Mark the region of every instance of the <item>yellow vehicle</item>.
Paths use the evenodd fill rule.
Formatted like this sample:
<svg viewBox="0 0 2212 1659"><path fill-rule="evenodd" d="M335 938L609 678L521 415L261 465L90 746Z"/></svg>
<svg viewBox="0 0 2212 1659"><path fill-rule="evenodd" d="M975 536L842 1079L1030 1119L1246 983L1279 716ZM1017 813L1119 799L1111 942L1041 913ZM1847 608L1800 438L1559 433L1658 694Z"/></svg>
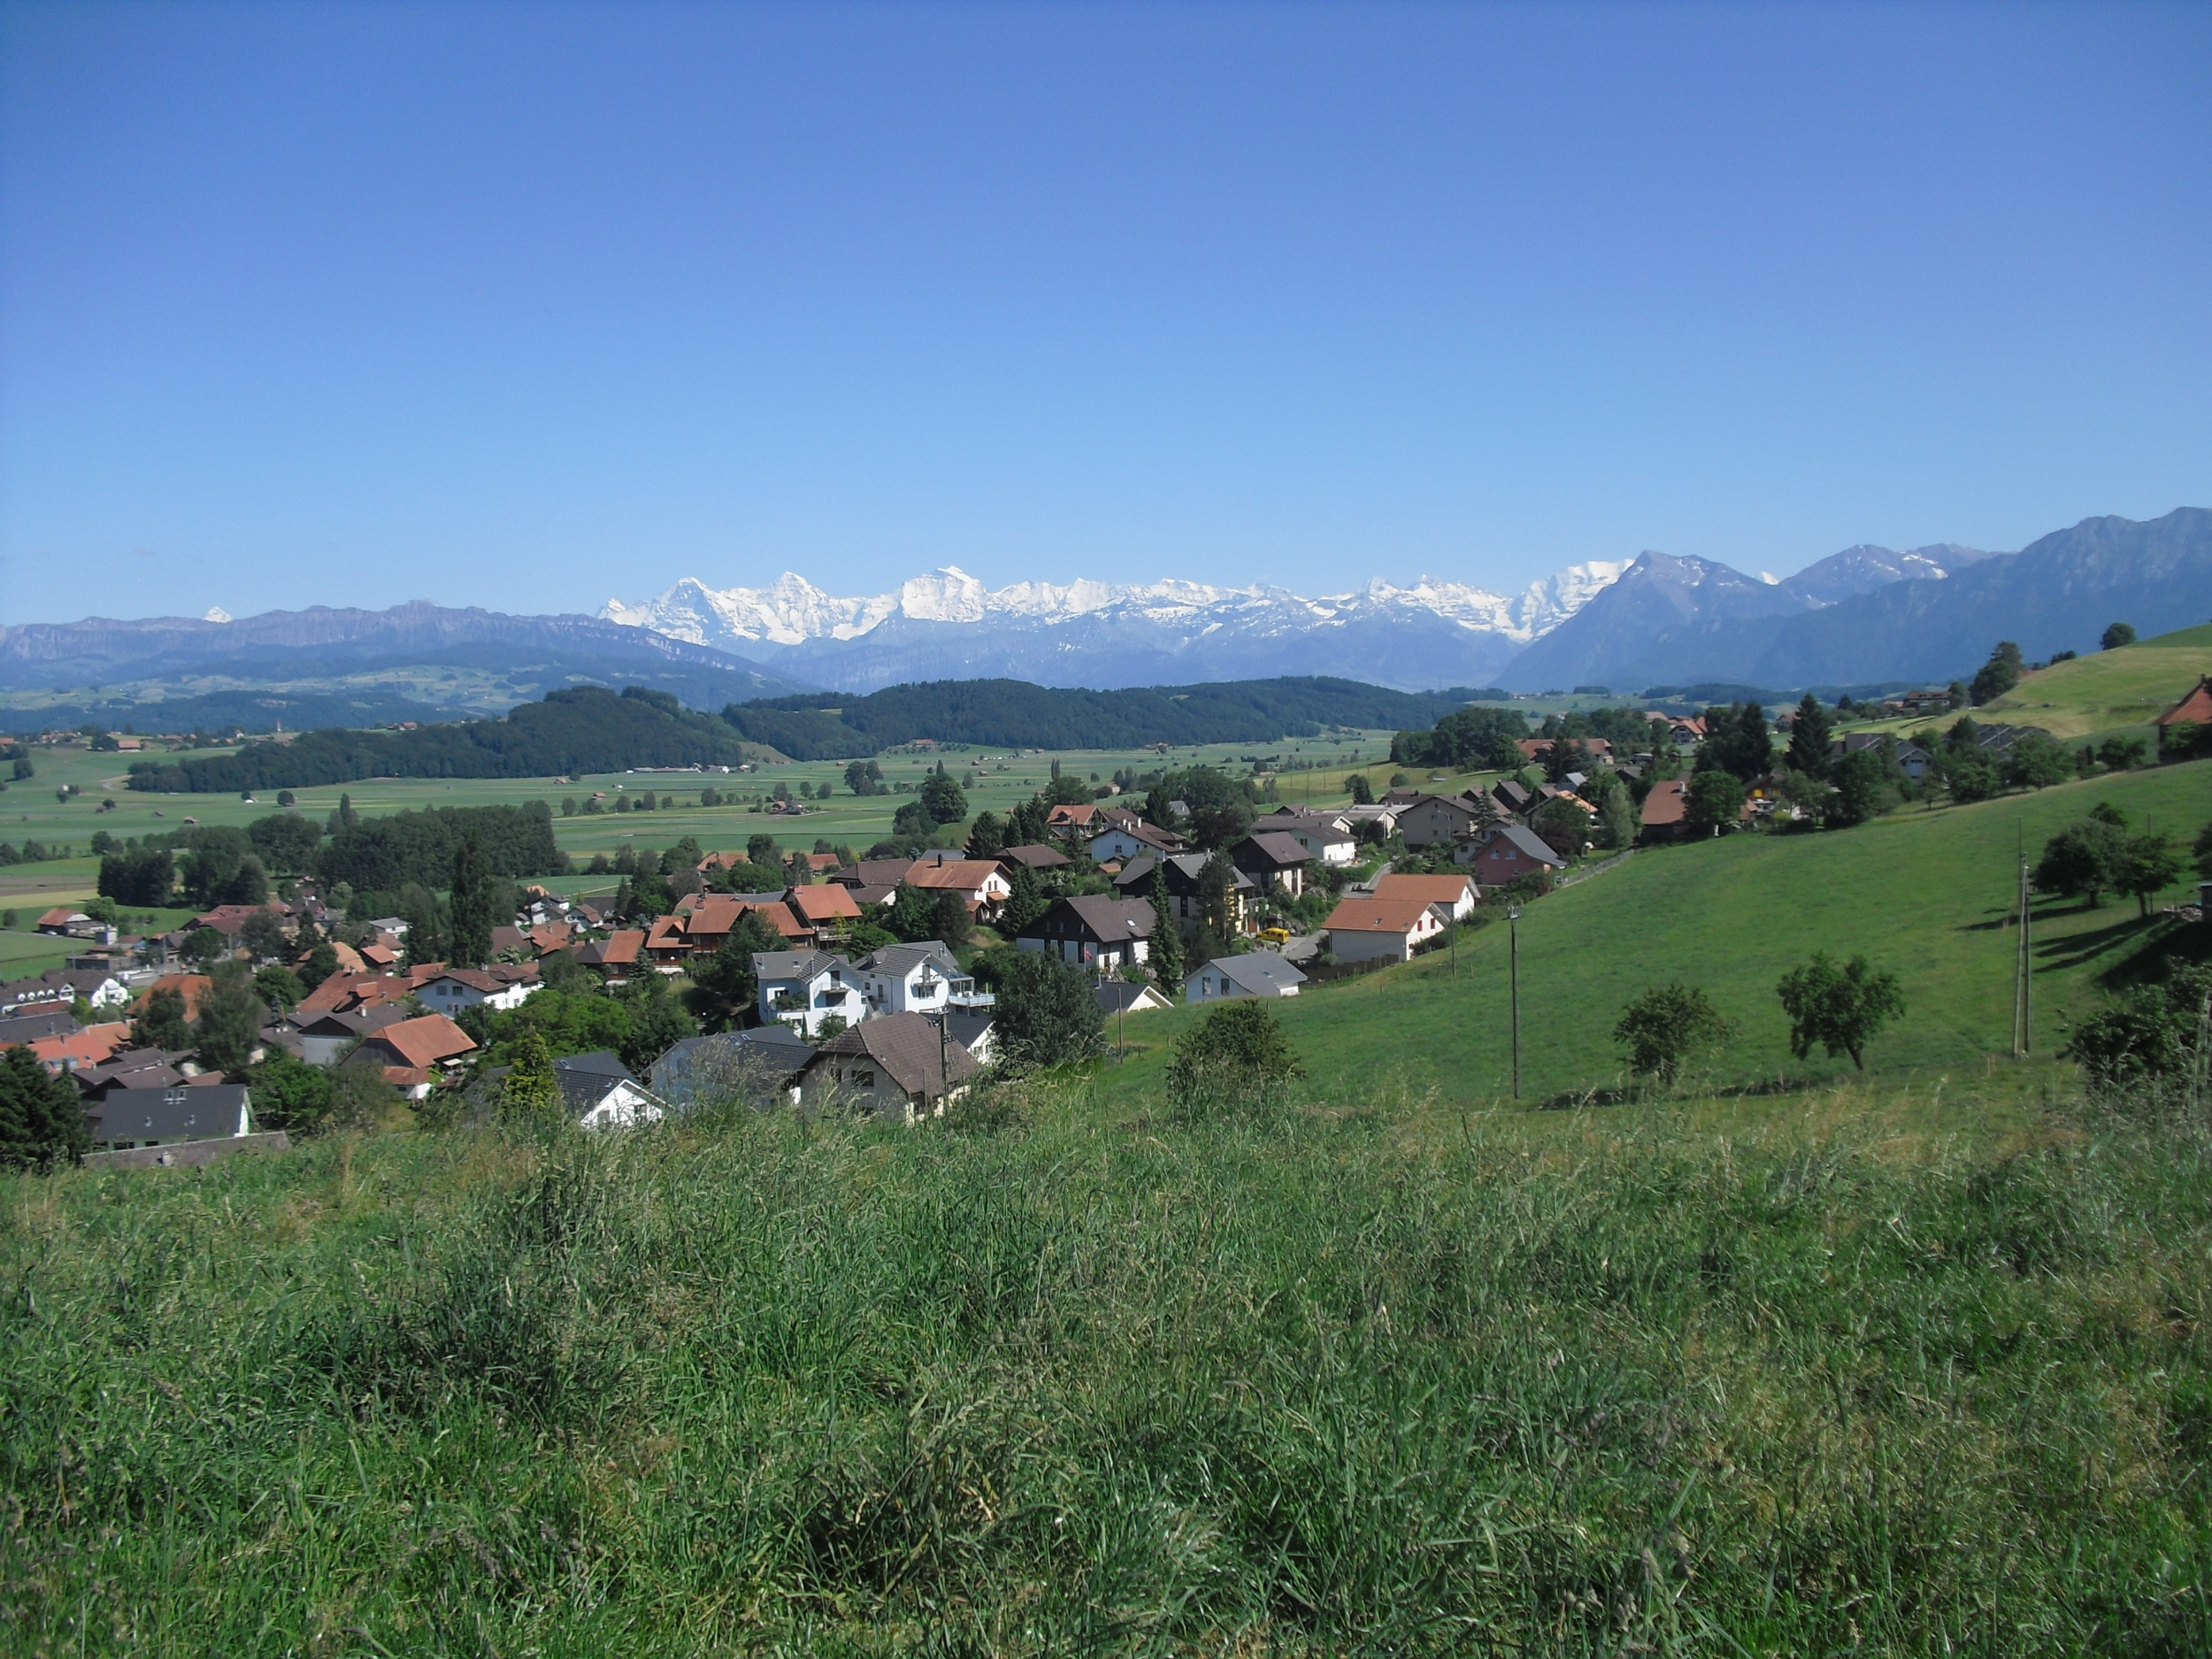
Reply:
<svg viewBox="0 0 2212 1659"><path fill-rule="evenodd" d="M1279 926L1263 929L1257 936L1262 941L1278 948L1288 942L1291 936L1287 929Z"/></svg>

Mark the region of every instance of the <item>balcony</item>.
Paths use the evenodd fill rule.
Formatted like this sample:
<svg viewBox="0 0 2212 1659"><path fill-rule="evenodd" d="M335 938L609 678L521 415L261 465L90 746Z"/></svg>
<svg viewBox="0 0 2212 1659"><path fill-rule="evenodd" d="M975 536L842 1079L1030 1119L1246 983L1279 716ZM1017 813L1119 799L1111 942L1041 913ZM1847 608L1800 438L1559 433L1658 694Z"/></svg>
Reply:
<svg viewBox="0 0 2212 1659"><path fill-rule="evenodd" d="M977 990L972 979L962 978L950 979L948 1002L954 1007L972 1010L994 1006L995 1002L995 994Z"/></svg>

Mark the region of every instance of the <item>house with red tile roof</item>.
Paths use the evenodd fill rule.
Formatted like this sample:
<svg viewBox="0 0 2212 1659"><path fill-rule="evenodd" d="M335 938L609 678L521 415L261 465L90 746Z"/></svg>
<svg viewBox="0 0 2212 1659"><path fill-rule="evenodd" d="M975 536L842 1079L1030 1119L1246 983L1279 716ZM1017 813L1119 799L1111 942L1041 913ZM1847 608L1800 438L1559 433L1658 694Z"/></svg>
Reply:
<svg viewBox="0 0 2212 1659"><path fill-rule="evenodd" d="M1340 962L1375 960L1408 961L1418 946L1440 933L1446 926L1447 908L1422 899L1347 895L1332 912L1325 924L1333 956Z"/></svg>
<svg viewBox="0 0 2212 1659"><path fill-rule="evenodd" d="M440 1014L428 1014L388 1025L366 1036L347 1063L379 1065L387 1079L418 1101L426 1097L435 1076L477 1047L473 1041L451 1020Z"/></svg>

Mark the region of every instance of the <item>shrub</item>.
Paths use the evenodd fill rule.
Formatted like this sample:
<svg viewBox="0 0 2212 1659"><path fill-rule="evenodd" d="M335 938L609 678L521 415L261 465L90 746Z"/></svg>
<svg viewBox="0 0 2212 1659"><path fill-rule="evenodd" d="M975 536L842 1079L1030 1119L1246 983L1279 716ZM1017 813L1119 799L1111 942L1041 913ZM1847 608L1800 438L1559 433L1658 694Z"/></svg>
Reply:
<svg viewBox="0 0 2212 1659"><path fill-rule="evenodd" d="M1717 1049L1732 1037L1734 1027L1717 1012L1702 989L1675 983L1650 988L1626 1007L1613 1031L1614 1041L1624 1048L1631 1071L1671 1084L1685 1062L1697 1053Z"/></svg>
<svg viewBox="0 0 2212 1659"><path fill-rule="evenodd" d="M1286 1084L1304 1076L1303 1068L1272 1012L1256 999L1241 999L1219 1005L1179 1039L1166 1073L1171 1105L1179 1117L1202 1116L1215 1110L1255 1105L1276 1096Z"/></svg>

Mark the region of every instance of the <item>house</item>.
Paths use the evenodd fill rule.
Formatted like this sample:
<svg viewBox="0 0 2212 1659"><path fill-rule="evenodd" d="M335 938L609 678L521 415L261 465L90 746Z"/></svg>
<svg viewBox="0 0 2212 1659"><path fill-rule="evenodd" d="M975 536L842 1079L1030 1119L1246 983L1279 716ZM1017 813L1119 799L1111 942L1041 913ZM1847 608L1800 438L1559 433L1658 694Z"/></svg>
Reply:
<svg viewBox="0 0 2212 1659"><path fill-rule="evenodd" d="M1379 960L1406 962L1420 945L1443 933L1447 915L1442 906L1416 899L1390 899L1348 895L1330 914L1325 925L1333 956L1340 962Z"/></svg>
<svg viewBox="0 0 2212 1659"><path fill-rule="evenodd" d="M1052 806L1047 818L1048 832L1069 839L1085 839L1094 830L1097 809L1090 803L1064 803Z"/></svg>
<svg viewBox="0 0 2212 1659"><path fill-rule="evenodd" d="M87 1102L98 1101L120 1089L160 1090L193 1084L206 1087L220 1083L220 1073L196 1075L184 1068L192 1062L190 1050L167 1051L152 1048L120 1048L101 1065L81 1066L68 1073Z"/></svg>
<svg viewBox="0 0 2212 1659"><path fill-rule="evenodd" d="M703 878L710 877L718 872L749 862L749 855L745 851L731 850L709 852L695 865L695 871Z"/></svg>
<svg viewBox="0 0 2212 1659"><path fill-rule="evenodd" d="M41 916L35 926L35 931L39 933L64 937L87 937L93 929L99 927L87 913L65 906L50 909Z"/></svg>
<svg viewBox="0 0 2212 1659"><path fill-rule="evenodd" d="M1304 973L1275 952L1254 951L1248 954L1220 958L1202 964L1185 977L1184 998L1187 1004L1256 997L1276 998L1295 996L1305 979Z"/></svg>
<svg viewBox="0 0 2212 1659"><path fill-rule="evenodd" d="M649 1090L657 1101L674 1110L721 1100L741 1100L760 1107L784 1099L791 1079L814 1052L795 1031L780 1022L753 1029L688 1038L677 1042L654 1064Z"/></svg>
<svg viewBox="0 0 2212 1659"><path fill-rule="evenodd" d="M191 928L207 927L214 929L234 942L239 939L248 920L258 914L273 915L290 931L288 909L280 902L271 901L263 905L222 904L195 917L190 925Z"/></svg>
<svg viewBox="0 0 2212 1659"><path fill-rule="evenodd" d="M50 1007L41 1011L20 1013L0 1018L0 1049L76 1034L81 1028L71 1012L65 1009Z"/></svg>
<svg viewBox="0 0 2212 1659"><path fill-rule="evenodd" d="M1115 823L1089 841L1089 855L1095 863L1102 864L1110 860L1126 860L1144 854L1161 855L1184 851L1188 845L1184 837L1173 832L1148 825L1140 820ZM1133 816L1122 811L1119 817L1129 820Z"/></svg>
<svg viewBox="0 0 2212 1659"><path fill-rule="evenodd" d="M253 1133L250 1094L248 1087L219 1084L194 1087L115 1088L86 1107L92 1122L92 1143L97 1149L118 1149L243 1136Z"/></svg>
<svg viewBox="0 0 2212 1659"><path fill-rule="evenodd" d="M612 1052L596 1051L554 1059L554 1073L565 1109L580 1127L591 1132L631 1127L659 1121L665 1114L664 1108Z"/></svg>
<svg viewBox="0 0 2212 1659"><path fill-rule="evenodd" d="M1478 883L1468 876L1457 874L1386 873L1377 878L1372 885L1374 897L1388 900L1415 900L1441 906L1451 920L1464 920L1472 915L1478 902Z"/></svg>
<svg viewBox="0 0 2212 1659"><path fill-rule="evenodd" d="M132 993L110 968L99 967L51 969L38 977L0 985L0 1012L27 1011L41 1004L55 1004L65 1010L80 996L95 1009L120 1008L130 1001Z"/></svg>
<svg viewBox="0 0 2212 1659"><path fill-rule="evenodd" d="M948 1023L950 1034L979 1064L989 1065L995 1057L995 1008L970 1009L955 1006L943 1018Z"/></svg>
<svg viewBox="0 0 2212 1659"><path fill-rule="evenodd" d="M511 1010L543 987L534 964L525 969L502 964L503 969L447 969L419 988L414 994L431 1010L450 1016L465 1008L485 1006L496 1010Z"/></svg>
<svg viewBox="0 0 2212 1659"><path fill-rule="evenodd" d="M1564 869L1567 861L1532 831L1517 824L1494 826L1479 837L1456 845L1453 855L1456 863L1471 865L1479 884L1485 887L1502 886L1540 871Z"/></svg>
<svg viewBox="0 0 2212 1659"><path fill-rule="evenodd" d="M1540 796L1516 780L1506 779L1495 783L1488 792L1490 801L1502 815L1510 818L1523 818L1539 803Z"/></svg>
<svg viewBox="0 0 2212 1659"><path fill-rule="evenodd" d="M864 859L833 872L828 879L847 888L861 906L890 902L899 884L906 879L917 861L908 858Z"/></svg>
<svg viewBox="0 0 2212 1659"><path fill-rule="evenodd" d="M782 1024L808 1040L818 1036L824 1023L834 1018L850 1025L867 1017L853 964L844 957L813 950L754 953L752 961L757 985L757 1009L764 1024Z"/></svg>
<svg viewBox="0 0 2212 1659"><path fill-rule="evenodd" d="M871 1110L886 1118L910 1123L927 1116L941 1114L946 1100L959 1094L981 1066L949 1029L918 1013L906 1012L873 1019L840 1033L823 1043L801 1069L795 1082L800 1102L808 1107L851 1106Z"/></svg>
<svg viewBox="0 0 2212 1659"><path fill-rule="evenodd" d="M1325 864L1348 865L1356 861L1358 847L1358 822L1348 813L1315 812L1286 806L1254 820L1251 833L1286 834L1302 849L1312 861ZM1395 813L1387 809L1361 808L1358 811L1390 818L1389 829L1395 827Z"/></svg>
<svg viewBox="0 0 2212 1659"><path fill-rule="evenodd" d="M403 1005L396 1002L366 1002L344 1010L327 1010L307 1017L297 1008L287 1022L289 1036L279 1035L278 1043L306 1064L325 1066L337 1064L355 1044L380 1029L411 1017Z"/></svg>
<svg viewBox="0 0 2212 1659"><path fill-rule="evenodd" d="M1157 861L1146 856L1132 863L1113 878L1117 891L1125 897L1150 899L1156 866L1166 888L1171 918L1182 937L1194 937L1202 922L1201 879L1210 855L1195 853L1171 856ZM1232 934L1253 932L1257 926L1252 916L1260 890L1251 877L1233 868L1233 884L1226 902Z"/></svg>
<svg viewBox="0 0 2212 1659"><path fill-rule="evenodd" d="M1147 960L1149 935L1156 923L1151 904L1144 900L1087 895L1058 900L1015 940L1018 949L1041 952L1097 972L1118 971Z"/></svg>
<svg viewBox="0 0 2212 1659"><path fill-rule="evenodd" d="M1073 862L1064 851L1041 844L1028 844L1004 849L999 856L1002 864L1025 866L1034 872L1042 872L1066 866Z"/></svg>
<svg viewBox="0 0 2212 1659"><path fill-rule="evenodd" d="M2199 684L2170 708L2155 718L2154 725L2159 729L2161 745L2165 748L2174 738L2183 735L2174 729L2190 725L2212 730L2212 675L2200 675Z"/></svg>
<svg viewBox="0 0 2212 1659"><path fill-rule="evenodd" d="M1094 995L1103 1013L1110 1018L1167 1009L1174 1006L1171 999L1152 983L1106 979L1094 987Z"/></svg>
<svg viewBox="0 0 2212 1659"><path fill-rule="evenodd" d="M588 942L575 952L578 964L599 971L609 985L619 985L641 966L647 935L644 930L618 928L604 940Z"/></svg>
<svg viewBox="0 0 2212 1659"><path fill-rule="evenodd" d="M158 976L139 994L130 1005L130 1011L134 1015L143 1012L147 1002L156 992L174 991L181 997L187 1020L197 1019L200 997L212 987L212 980L207 974L172 973Z"/></svg>
<svg viewBox="0 0 2212 1659"><path fill-rule="evenodd" d="M130 1029L128 1022L107 1022L30 1041L31 1051L50 1072L62 1073L103 1065L127 1043Z"/></svg>
<svg viewBox="0 0 2212 1659"><path fill-rule="evenodd" d="M864 1018L874 1018L908 1012L935 1013L947 1006L979 1008L995 1005L995 996L989 993L978 993L972 978L962 973L951 949L938 940L881 947L855 964L863 995Z"/></svg>
<svg viewBox="0 0 2212 1659"><path fill-rule="evenodd" d="M1687 833L1686 793L1688 780L1677 778L1654 783L1642 805L1640 838L1649 843L1679 839Z"/></svg>
<svg viewBox="0 0 2212 1659"><path fill-rule="evenodd" d="M1011 883L996 861L960 859L933 864L918 864L909 878L911 884L926 894L951 892L960 896L972 916L984 920L994 915L1012 891Z"/></svg>
<svg viewBox="0 0 2212 1659"><path fill-rule="evenodd" d="M1409 849L1440 844L1448 844L1481 830L1487 821L1484 810L1466 795L1446 796L1425 793L1398 810L1399 830Z"/></svg>
<svg viewBox="0 0 2212 1659"><path fill-rule="evenodd" d="M426 1098L437 1074L450 1069L461 1056L473 1050L478 1045L451 1020L441 1014L429 1014L392 1022L369 1033L345 1064L380 1065L385 1079L414 1101Z"/></svg>
<svg viewBox="0 0 2212 1659"><path fill-rule="evenodd" d="M1538 764L1549 755L1556 741L1563 741L1571 744L1578 744L1584 752L1602 765L1613 764L1611 745L1608 740L1594 737L1570 738L1560 740L1540 738L1517 741L1517 746L1528 764Z"/></svg>
<svg viewBox="0 0 2212 1659"><path fill-rule="evenodd" d="M1232 863L1262 892L1275 890L1294 900L1302 895L1306 869L1314 857L1294 837L1280 832L1259 831L1247 836L1229 849Z"/></svg>
<svg viewBox="0 0 2212 1659"><path fill-rule="evenodd" d="M801 926L818 936L824 933L841 930L861 917L860 907L851 889L832 881L799 887L787 891L786 903Z"/></svg>

